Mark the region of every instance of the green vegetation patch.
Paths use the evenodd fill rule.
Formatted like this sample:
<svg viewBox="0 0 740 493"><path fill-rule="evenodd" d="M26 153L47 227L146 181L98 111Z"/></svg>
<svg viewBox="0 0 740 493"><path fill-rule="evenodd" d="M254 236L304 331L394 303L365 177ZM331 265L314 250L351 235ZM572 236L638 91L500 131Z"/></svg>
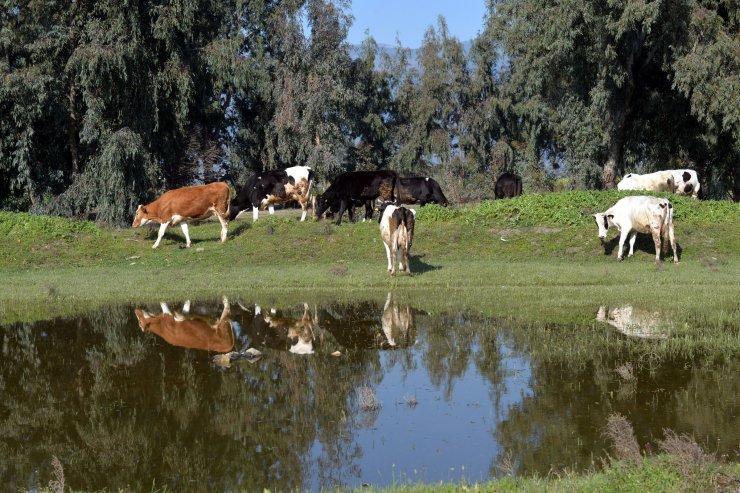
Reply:
<svg viewBox="0 0 740 493"><path fill-rule="evenodd" d="M43 241L47 239L69 238L84 234L98 236L104 231L96 224L89 221L76 221L53 216L43 216L26 213L13 213L0 211L0 236L6 236L10 238L22 238Z"/></svg>

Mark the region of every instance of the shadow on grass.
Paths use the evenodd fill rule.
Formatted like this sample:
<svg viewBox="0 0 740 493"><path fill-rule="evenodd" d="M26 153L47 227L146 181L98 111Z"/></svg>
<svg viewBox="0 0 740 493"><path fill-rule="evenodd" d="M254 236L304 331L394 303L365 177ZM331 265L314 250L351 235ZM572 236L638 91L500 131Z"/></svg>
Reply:
<svg viewBox="0 0 740 493"><path fill-rule="evenodd" d="M634 251L642 251L651 255L655 255L655 250L654 243L650 235L638 234L635 244ZM618 235L610 240L603 243L604 251L604 256L611 256L618 248L620 235ZM623 254L626 259L629 252L629 236L623 247ZM676 241L677 254L680 261L682 254L682 248L680 244ZM668 257L672 258L672 251L669 243L668 248L668 254L666 255L661 254L661 258ZM666 239L665 241L670 241Z"/></svg>
<svg viewBox="0 0 740 493"><path fill-rule="evenodd" d="M441 266L437 266L426 263L421 259L426 255L422 254L423 255L413 255L409 257L410 266L412 274L417 275L441 269Z"/></svg>

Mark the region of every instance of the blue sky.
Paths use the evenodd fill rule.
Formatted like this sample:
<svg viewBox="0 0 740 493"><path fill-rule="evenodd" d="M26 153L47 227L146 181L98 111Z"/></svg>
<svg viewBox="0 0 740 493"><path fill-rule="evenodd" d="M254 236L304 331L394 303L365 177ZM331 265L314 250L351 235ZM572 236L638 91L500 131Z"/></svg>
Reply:
<svg viewBox="0 0 740 493"><path fill-rule="evenodd" d="M485 12L485 0L352 0L351 13L355 17L348 35L348 43L359 44L366 38L365 30L369 30L369 34L380 44L395 45L396 32L404 47L419 48L425 32L429 26L436 26L438 16L443 15L447 22L449 34L464 42L474 38L482 29Z"/></svg>

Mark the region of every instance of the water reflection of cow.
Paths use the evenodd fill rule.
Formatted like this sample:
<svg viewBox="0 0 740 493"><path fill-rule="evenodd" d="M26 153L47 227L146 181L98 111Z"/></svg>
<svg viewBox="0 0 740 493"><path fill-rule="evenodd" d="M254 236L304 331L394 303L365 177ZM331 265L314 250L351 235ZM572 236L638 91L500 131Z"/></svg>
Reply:
<svg viewBox="0 0 740 493"><path fill-rule="evenodd" d="M322 329L327 331L338 344L347 349L380 349L401 348L411 346L416 342L416 333L413 310L409 305L400 303L389 293L380 315L380 328L378 317L378 305L374 303L361 303L350 305L336 305L320 309L317 315L318 323Z"/></svg>
<svg viewBox="0 0 740 493"><path fill-rule="evenodd" d="M162 314L154 315L142 309L136 309L135 312L140 329L144 332L150 332L156 334L170 344L186 348L205 350L223 353L229 352L234 348L235 342L229 303L227 299L223 297L223 309L219 318L190 313L190 301L186 301L181 311L171 312L169 308L165 303L161 303Z"/></svg>
<svg viewBox="0 0 740 493"><path fill-rule="evenodd" d="M243 329L251 341L251 345L256 347L263 346L280 350L286 350L295 354L313 354L315 350L314 322L311 316L308 304L304 304L304 312L300 319L280 314L273 310L263 310L260 306L255 306L252 322L248 324L244 324ZM243 310L248 312L252 311L241 305Z"/></svg>
<svg viewBox="0 0 740 493"><path fill-rule="evenodd" d="M659 312L638 308L631 305L627 305L614 308L609 308L605 306L600 306L597 312L596 320L607 323L626 336L650 339L665 339L668 335L662 322L661 317Z"/></svg>

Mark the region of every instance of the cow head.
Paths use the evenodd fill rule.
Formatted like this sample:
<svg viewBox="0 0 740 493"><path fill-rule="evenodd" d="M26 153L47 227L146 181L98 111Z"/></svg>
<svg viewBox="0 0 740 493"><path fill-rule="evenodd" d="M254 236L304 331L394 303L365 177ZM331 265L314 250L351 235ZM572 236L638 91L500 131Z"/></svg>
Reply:
<svg viewBox="0 0 740 493"><path fill-rule="evenodd" d="M323 195L313 196L312 203L313 215L316 220L320 220L322 216L329 208L331 204L329 200Z"/></svg>
<svg viewBox="0 0 740 493"><path fill-rule="evenodd" d="M142 205L139 205L136 211L135 217L132 226L133 228L137 228L142 225L150 221L147 216L148 214L146 207Z"/></svg>
<svg viewBox="0 0 740 493"><path fill-rule="evenodd" d="M599 239L603 242L606 238L607 233L610 225L610 221L614 218L614 214L597 213L593 214L598 230L598 235Z"/></svg>

